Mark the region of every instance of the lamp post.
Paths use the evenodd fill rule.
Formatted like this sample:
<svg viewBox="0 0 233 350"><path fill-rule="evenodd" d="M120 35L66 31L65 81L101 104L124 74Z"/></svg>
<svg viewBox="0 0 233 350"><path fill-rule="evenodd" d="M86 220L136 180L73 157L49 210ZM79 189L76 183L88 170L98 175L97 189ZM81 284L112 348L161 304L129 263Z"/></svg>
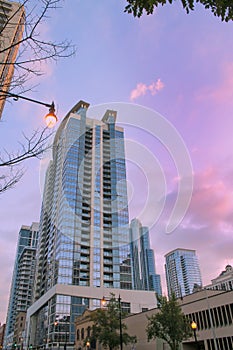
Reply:
<svg viewBox="0 0 233 350"><path fill-rule="evenodd" d="M90 348L90 343L89 339L86 343L87 350L91 349Z"/></svg>
<svg viewBox="0 0 233 350"><path fill-rule="evenodd" d="M53 342L56 342L54 341L59 340L59 335L58 333L56 337L56 333L58 324L58 322L56 319L54 323L54 327Z"/></svg>
<svg viewBox="0 0 233 350"><path fill-rule="evenodd" d="M24 339L21 335L20 341L21 347L20 345L21 350L23 350L23 341Z"/></svg>
<svg viewBox="0 0 233 350"><path fill-rule="evenodd" d="M19 99L23 99L34 103L42 105L49 108L49 113L44 117L46 124L48 128L52 128L56 123L58 119L56 115L55 114L55 106L53 101L51 104L46 103L33 99L20 95L15 94L2 90L0 90L0 94L4 94L6 96L11 97L16 101Z"/></svg>
<svg viewBox="0 0 233 350"><path fill-rule="evenodd" d="M64 315L63 320L65 323L65 337L64 350L66 350L67 346L67 332L68 334L67 329L67 325L69 321L68 317L66 315L65 317Z"/></svg>
<svg viewBox="0 0 233 350"><path fill-rule="evenodd" d="M117 300L118 300L119 316L119 324L120 340L120 350L123 350L123 342L122 325L122 316L121 303L121 299L120 294L118 298ZM101 302L104 307L106 303L106 299L104 296L101 301Z"/></svg>
<svg viewBox="0 0 233 350"><path fill-rule="evenodd" d="M66 350L67 346L67 330L66 328L65 337L64 350Z"/></svg>
<svg viewBox="0 0 233 350"><path fill-rule="evenodd" d="M122 329L122 314L121 310L122 312L121 307L121 299L120 294L118 298L119 314L119 319L120 335L120 349L122 350L123 348L123 344Z"/></svg>
<svg viewBox="0 0 233 350"><path fill-rule="evenodd" d="M199 345L198 344L196 332L197 328L197 325L195 321L192 321L191 326L192 329L194 333L194 337L196 346L196 349L199 350Z"/></svg>

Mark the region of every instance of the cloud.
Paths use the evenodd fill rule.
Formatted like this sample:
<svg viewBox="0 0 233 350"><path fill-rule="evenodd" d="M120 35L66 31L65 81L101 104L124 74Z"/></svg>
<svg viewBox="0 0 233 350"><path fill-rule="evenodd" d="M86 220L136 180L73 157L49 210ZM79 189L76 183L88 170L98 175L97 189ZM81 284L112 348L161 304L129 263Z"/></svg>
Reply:
<svg viewBox="0 0 233 350"><path fill-rule="evenodd" d="M195 176L195 187L193 193L191 204L189 212L189 216L192 222L198 223L202 225L206 225L210 227L215 227L222 231L225 231L229 225L233 228L233 224L232 219L230 219L233 208L233 197L232 192L228 185L224 180L218 169L214 167L210 167Z"/></svg>
<svg viewBox="0 0 233 350"><path fill-rule="evenodd" d="M166 223L175 201L177 188L175 187L170 193L166 195L166 206L162 216L157 224L151 230L151 241L156 253L156 258L157 272L162 274L162 278L164 291L166 291L166 285L164 275L164 255L173 249L180 248L195 249L199 259L200 267L204 285L209 284L211 280L216 277L224 268L227 263L233 264L232 251L233 238L232 234L233 230L233 216L232 218L233 206L232 175L232 167L229 163L229 157L225 161L205 168L194 175L194 190L190 206L186 215L180 226L171 234L165 234Z"/></svg>
<svg viewBox="0 0 233 350"><path fill-rule="evenodd" d="M163 89L165 85L164 84L161 80L160 78L155 82L153 82L149 85L147 85L143 83L138 83L135 89L132 90L130 96L130 100L132 101L140 97L140 96L144 96L148 91L151 95L155 95L158 92Z"/></svg>
<svg viewBox="0 0 233 350"><path fill-rule="evenodd" d="M222 67L222 75L220 83L216 86L212 87L205 87L201 89L198 93L196 97L197 101L199 101L208 100L208 104L210 99L213 103L218 103L221 107L224 103L228 103L233 100L233 62L226 62Z"/></svg>
<svg viewBox="0 0 233 350"><path fill-rule="evenodd" d="M181 225L184 228L192 228L197 229L205 227L209 227L209 229L215 229L219 231L219 233L233 231L233 219L232 215L233 209L233 194L231 181L232 177L232 167L226 166L224 168L224 162L207 167L199 172L194 174L194 186L190 206ZM162 220L166 221L169 216L175 201L177 194L176 178L173 178L174 186L166 196L166 206L164 211Z"/></svg>

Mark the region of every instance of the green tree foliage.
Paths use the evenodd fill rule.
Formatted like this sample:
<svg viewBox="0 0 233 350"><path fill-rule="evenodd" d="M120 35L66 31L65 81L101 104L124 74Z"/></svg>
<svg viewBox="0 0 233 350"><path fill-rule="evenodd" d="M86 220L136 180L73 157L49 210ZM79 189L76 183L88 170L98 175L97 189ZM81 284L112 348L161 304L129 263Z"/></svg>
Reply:
<svg viewBox="0 0 233 350"><path fill-rule="evenodd" d="M113 350L118 348L120 344L120 313L122 318L125 316L125 313L121 313L119 301L115 297L113 293L110 300L106 306L106 308L98 309L91 316L93 323L90 340L91 342L94 340L98 341L103 347L108 349ZM136 343L136 336L130 336L127 332L127 327L122 321L122 343L126 345L130 343Z"/></svg>
<svg viewBox="0 0 233 350"><path fill-rule="evenodd" d="M203 4L206 9L210 9L215 16L220 17L222 21L227 21L233 20L233 0L180 0L183 7L188 14L192 10L194 10L194 5L197 3ZM132 13L136 17L141 17L144 11L148 14L152 14L155 8L160 5L162 6L168 3L171 4L177 0L127 0L128 4L125 8L125 12Z"/></svg>
<svg viewBox="0 0 233 350"><path fill-rule="evenodd" d="M165 340L169 345L172 350L178 350L179 346L182 341L188 339L192 335L190 323L185 317L176 299L174 293L169 300L163 296L158 296L158 307L161 311L157 313L148 318L148 324L146 330L148 338L148 341L153 339L158 338Z"/></svg>

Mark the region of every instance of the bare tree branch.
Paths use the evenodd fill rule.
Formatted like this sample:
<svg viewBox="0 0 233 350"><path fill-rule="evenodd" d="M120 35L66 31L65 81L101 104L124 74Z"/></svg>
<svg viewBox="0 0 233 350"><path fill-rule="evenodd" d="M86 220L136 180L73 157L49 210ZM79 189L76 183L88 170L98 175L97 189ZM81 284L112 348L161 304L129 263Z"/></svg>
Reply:
<svg viewBox="0 0 233 350"><path fill-rule="evenodd" d="M40 30L43 23L49 21L51 13L60 7L62 0L37 0L36 5L34 1L30 0L22 0L20 6L10 14L6 13L0 0L0 7L5 17L5 22L0 27L0 54L6 54L11 50L19 46L19 52L15 61L15 58L9 59L2 63L0 62L0 66L9 67L13 67L15 71L14 74L14 79L15 83L8 87L4 85L4 89L9 88L12 90L16 88L20 89L21 93L25 88L25 84L33 75L37 76L43 74L38 63L51 60L56 61L61 58L67 58L75 54L75 48L69 40L55 41L50 40L42 34ZM19 15L24 10L24 19L20 25L24 28L23 36L16 36L14 41L10 40L6 40L8 33L8 29L16 25ZM0 87L7 82L0 80ZM20 81L19 85L16 83Z"/></svg>
<svg viewBox="0 0 233 350"><path fill-rule="evenodd" d="M34 157L39 158L40 158L45 151L49 149L48 140L51 136L51 133L47 134L48 127L39 132L38 130L34 131L33 135L30 138L23 134L24 137L26 141L26 144L22 143L19 142L20 146L21 146L20 150L17 151L17 153L11 153L6 150L4 150L4 154L3 155L0 151L0 167L6 167L13 166L27 159L34 158Z"/></svg>
<svg viewBox="0 0 233 350"><path fill-rule="evenodd" d="M49 38L47 33L43 35L43 24L48 22L54 11L59 8L63 0L19 0L19 6L14 1L10 10L4 7L4 2L0 1L0 11L1 15L0 32L0 89L5 92L18 90L16 94L21 94L31 89L28 83L32 77L43 74L41 63L51 61L57 61L58 59L72 56L75 52L75 48L69 40L53 41ZM40 158L48 148L48 141L52 134L46 129L34 131L30 137L24 135L24 141L19 144L19 149L15 153L5 149L0 152L0 194L15 186L20 180L24 173L22 165L26 160L33 158ZM5 100L6 94L0 94L0 100Z"/></svg>
<svg viewBox="0 0 233 350"><path fill-rule="evenodd" d="M6 176L6 174L0 176L0 194L2 194L8 190L9 189L13 188L20 180L24 174L24 171L21 169L15 171L13 170L11 170Z"/></svg>
<svg viewBox="0 0 233 350"><path fill-rule="evenodd" d="M0 153L0 194L13 187L23 177L24 171L20 164L25 161L32 158L41 158L46 151L51 147L48 142L54 132L49 132L48 128L45 128L41 130L35 130L31 137L27 137L24 133L24 142L19 142L20 147L17 152L10 152L5 149Z"/></svg>

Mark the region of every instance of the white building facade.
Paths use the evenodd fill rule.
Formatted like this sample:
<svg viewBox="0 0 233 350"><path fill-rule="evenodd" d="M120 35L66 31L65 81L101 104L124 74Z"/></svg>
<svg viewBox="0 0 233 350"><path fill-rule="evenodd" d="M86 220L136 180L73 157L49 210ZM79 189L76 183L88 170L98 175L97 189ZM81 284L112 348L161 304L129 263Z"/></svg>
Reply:
<svg viewBox="0 0 233 350"><path fill-rule="evenodd" d="M227 265L224 271L221 272L219 276L218 276L212 280L211 279L211 284L207 285L205 288L209 289L220 290L224 290L228 291L233 290L233 268L231 265Z"/></svg>

